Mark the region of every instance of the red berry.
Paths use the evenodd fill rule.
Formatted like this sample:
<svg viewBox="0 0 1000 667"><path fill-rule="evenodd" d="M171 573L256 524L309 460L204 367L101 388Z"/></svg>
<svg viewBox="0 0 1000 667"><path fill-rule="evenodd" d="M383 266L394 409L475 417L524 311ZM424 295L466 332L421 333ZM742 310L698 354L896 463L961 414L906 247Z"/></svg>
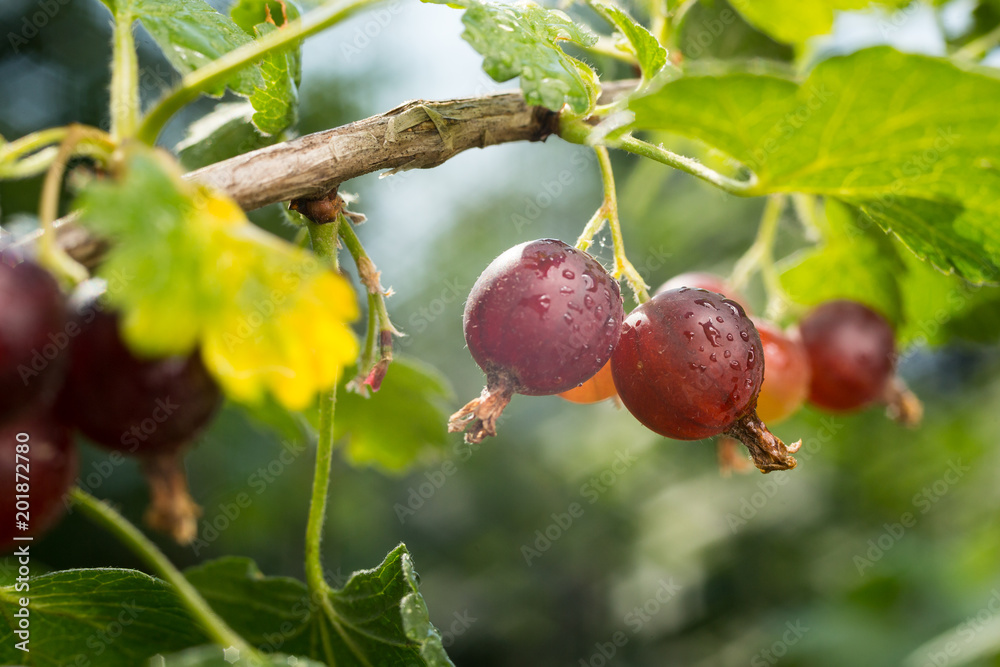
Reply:
<svg viewBox="0 0 1000 667"><path fill-rule="evenodd" d="M747 300L742 294L731 287L725 279L712 273L702 272L688 272L676 276L668 280L656 290L656 294L683 287L702 289L720 294L737 302L748 312Z"/></svg>
<svg viewBox="0 0 1000 667"><path fill-rule="evenodd" d="M0 422L15 418L31 406L51 401L57 391L65 369L64 340L68 335L63 331L66 319L64 298L54 278L40 266L30 262L24 262L13 267L0 261Z"/></svg>
<svg viewBox="0 0 1000 667"><path fill-rule="evenodd" d="M612 357L612 372L619 395L624 405L640 422L661 435L682 440L696 440L726 432L742 440L750 449L759 468L767 470L794 468L795 462L783 444L768 432L753 410L764 377L764 362L760 338L752 322L738 303L706 290L682 288L661 293L635 309L623 323L621 339Z"/></svg>
<svg viewBox="0 0 1000 667"><path fill-rule="evenodd" d="M788 335L775 325L765 321L755 321L762 345L766 371L757 404L757 412L761 419L770 424L780 422L795 413L805 401L809 393L811 370L805 348L796 331Z"/></svg>
<svg viewBox="0 0 1000 667"><path fill-rule="evenodd" d="M585 404L596 403L618 395L613 380L610 362L608 362L591 378L579 386L559 394L559 396L571 402Z"/></svg>
<svg viewBox="0 0 1000 667"><path fill-rule="evenodd" d="M834 411L851 411L870 405L883 397L894 372L895 356L894 332L888 321L874 310L854 301L838 300L825 303L812 310L800 323L801 335L812 371L809 400L817 406Z"/></svg>
<svg viewBox="0 0 1000 667"><path fill-rule="evenodd" d="M7 551L15 545L14 536L40 536L61 517L65 508L63 497L73 484L77 473L78 459L76 449L69 430L58 423L45 409L34 411L0 427L0 476L3 480L0 496L0 552ZM17 530L16 522L25 518L18 515L18 496L26 489L18 484L27 484L27 523L31 529L27 531ZM16 472L25 475L27 480L15 478ZM19 452L25 459L17 459Z"/></svg>
<svg viewBox="0 0 1000 667"><path fill-rule="evenodd" d="M464 430L472 419L467 439L474 443L495 432L495 421L513 393L532 395L556 394L576 387L597 373L610 357L619 336L624 312L618 284L593 257L558 240L544 239L518 245L501 254L486 268L471 290L464 313L465 337L472 356L487 375L487 387L481 398L470 403L452 417L450 428L454 431Z"/></svg>
<svg viewBox="0 0 1000 667"><path fill-rule="evenodd" d="M58 414L66 424L76 428L96 443L115 450L142 455L172 451L194 439L213 416L220 403L220 393L196 353L189 356L152 359L138 359L126 346L119 333L119 317L99 310L94 302L80 307L74 316L81 332L73 339L70 349L70 368L57 405Z"/></svg>

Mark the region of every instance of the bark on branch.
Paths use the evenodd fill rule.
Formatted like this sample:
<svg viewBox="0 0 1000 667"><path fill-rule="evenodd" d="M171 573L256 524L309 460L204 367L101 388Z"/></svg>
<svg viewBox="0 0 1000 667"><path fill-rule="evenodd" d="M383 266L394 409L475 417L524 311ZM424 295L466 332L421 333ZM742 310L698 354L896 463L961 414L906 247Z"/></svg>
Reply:
<svg viewBox="0 0 1000 667"><path fill-rule="evenodd" d="M558 131L558 114L544 108L528 106L519 92L439 102L411 101L382 114L241 155L189 173L187 177L224 191L247 210L290 199L319 196L353 178L376 171L435 167L467 149L520 141L542 141ZM605 95L613 96L636 85L634 81L611 82L605 86Z"/></svg>

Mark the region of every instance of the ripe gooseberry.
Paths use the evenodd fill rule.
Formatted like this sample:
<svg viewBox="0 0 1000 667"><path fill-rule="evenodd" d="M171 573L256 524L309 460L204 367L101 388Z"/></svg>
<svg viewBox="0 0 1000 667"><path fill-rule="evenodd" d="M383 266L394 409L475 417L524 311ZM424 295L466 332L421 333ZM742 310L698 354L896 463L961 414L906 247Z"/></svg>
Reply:
<svg viewBox="0 0 1000 667"><path fill-rule="evenodd" d="M617 392L615 388L609 361L592 377L584 382L579 386L559 394L560 397L574 403L587 404L596 403L616 396Z"/></svg>
<svg viewBox="0 0 1000 667"><path fill-rule="evenodd" d="M0 553L8 550L15 545L14 537L41 536L60 518L66 506L62 499L74 483L78 466L78 455L69 430L58 423L46 408L40 408L0 426L0 477L4 480L3 491L0 495ZM17 530L19 500L25 502L28 531ZM28 480L15 478L16 473L23 473ZM17 453L24 457L18 460Z"/></svg>
<svg viewBox="0 0 1000 667"><path fill-rule="evenodd" d="M793 468L797 463L790 453L797 450L798 443L789 448L769 432L754 410L764 375L763 352L759 336L752 322L739 304L718 294L699 289L682 288L664 292L636 308L624 322L620 341L612 356L612 373L622 403L645 426L666 437L683 440L696 440L724 433L741 440L749 449L757 467L764 472Z"/></svg>
<svg viewBox="0 0 1000 667"><path fill-rule="evenodd" d="M862 409L878 402L887 403L891 417L911 426L918 424L922 414L921 403L895 374L896 348L893 328L883 316L868 306L852 300L835 300L821 304L804 317L800 323L801 337L807 353L812 372L809 401L819 407L836 412L848 412Z"/></svg>
<svg viewBox="0 0 1000 667"><path fill-rule="evenodd" d="M655 294L683 287L702 289L720 294L740 304L746 312L751 311L747 305L748 301L741 293L736 290L723 278L715 274L706 272L686 272L673 277L668 280L656 290Z"/></svg>
<svg viewBox="0 0 1000 667"><path fill-rule="evenodd" d="M181 544L190 543L196 535L200 509L189 495L183 464L183 451L210 421L221 401L220 392L196 353L190 355L143 359L132 353L120 336L118 315L100 310L96 302L83 300L78 304L73 316L81 331L71 343L68 375L56 405L58 417L66 424L78 429L97 444L138 457L152 496L144 519L153 528L169 533Z"/></svg>
<svg viewBox="0 0 1000 667"><path fill-rule="evenodd" d="M470 402L451 417L448 429L453 432L467 430L465 438L470 443L480 442L484 437L495 435L495 422L514 393L529 395L551 395L572 389L596 374L608 360L619 338L624 312L618 284L593 257L558 240L544 239L520 244L504 252L487 267L472 288L464 311L464 333L470 352L487 377L487 385L480 397Z"/></svg>
<svg viewBox="0 0 1000 667"><path fill-rule="evenodd" d="M23 262L14 267L0 261L0 422L14 418L34 405L49 402L54 398L64 373L66 357L60 340L68 336L63 330L65 324L65 301L56 281L45 269L31 262Z"/></svg>
<svg viewBox="0 0 1000 667"><path fill-rule="evenodd" d="M786 419L797 411L805 401L809 393L811 377L811 370L807 353L799 335L794 331L787 333L768 321L753 320L760 336L766 368L766 372L757 402L757 412L761 419L770 425Z"/></svg>

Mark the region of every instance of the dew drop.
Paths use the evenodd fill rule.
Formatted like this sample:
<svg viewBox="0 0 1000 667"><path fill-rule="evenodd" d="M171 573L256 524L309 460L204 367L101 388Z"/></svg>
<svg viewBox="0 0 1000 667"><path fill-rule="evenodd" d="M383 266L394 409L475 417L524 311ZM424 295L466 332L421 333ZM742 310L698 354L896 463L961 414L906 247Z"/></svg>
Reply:
<svg viewBox="0 0 1000 667"><path fill-rule="evenodd" d="M694 316L694 313L692 312L686 312L684 316L685 319L690 318Z"/></svg>
<svg viewBox="0 0 1000 667"><path fill-rule="evenodd" d="M572 294L576 291L571 288L571 287L566 286L562 286L559 290L561 294L563 294L567 295Z"/></svg>
<svg viewBox="0 0 1000 667"><path fill-rule="evenodd" d="M729 350L725 350L724 353L724 357L727 359L731 357L731 351Z"/></svg>
<svg viewBox="0 0 1000 667"><path fill-rule="evenodd" d="M576 312L580 313L584 312L582 307L580 307L575 301L571 301L567 303L567 308Z"/></svg>
<svg viewBox="0 0 1000 667"><path fill-rule="evenodd" d="M717 362L717 355L716 353L712 353L710 356L710 360L714 362Z"/></svg>
<svg viewBox="0 0 1000 667"><path fill-rule="evenodd" d="M741 338L745 341L749 341L749 336L747 332L745 331L741 331L740 334Z"/></svg>
<svg viewBox="0 0 1000 667"><path fill-rule="evenodd" d="M723 301L729 308L732 312L734 316L739 317L742 315L740 307L734 302L727 300Z"/></svg>
<svg viewBox="0 0 1000 667"><path fill-rule="evenodd" d="M749 370L754 368L755 364L755 354L753 349L750 349L748 353L747 360L747 369Z"/></svg>
<svg viewBox="0 0 1000 667"><path fill-rule="evenodd" d="M734 337L732 333L728 333L727 336L726 335L728 341L733 341L734 339Z"/></svg>
<svg viewBox="0 0 1000 667"><path fill-rule="evenodd" d="M603 306L599 305L597 305L594 311L595 315L599 316L603 314L604 308L603 310Z"/></svg>
<svg viewBox="0 0 1000 667"><path fill-rule="evenodd" d="M564 315L564 319L567 324L572 324L573 322L573 317L569 313L565 313Z"/></svg>
<svg viewBox="0 0 1000 667"><path fill-rule="evenodd" d="M592 275L589 272L585 271L582 275L585 290L593 292L596 291L597 287L596 282Z"/></svg>
<svg viewBox="0 0 1000 667"><path fill-rule="evenodd" d="M565 269L562 273L563 277L569 280L571 280L575 278L575 273L569 269Z"/></svg>
<svg viewBox="0 0 1000 667"><path fill-rule="evenodd" d="M588 310L592 309L594 305L594 300L588 293L584 298L584 305Z"/></svg>
<svg viewBox="0 0 1000 667"><path fill-rule="evenodd" d="M551 298L547 295L536 295L520 300L520 305L528 307L537 312L541 316L545 316L547 313L551 305Z"/></svg>
<svg viewBox="0 0 1000 667"><path fill-rule="evenodd" d="M711 308L717 310L718 309L712 301L707 299L695 299L693 303L700 305L704 307Z"/></svg>
<svg viewBox="0 0 1000 667"><path fill-rule="evenodd" d="M740 369L740 365L738 361L736 360L731 360L730 363L731 368L738 370Z"/></svg>
<svg viewBox="0 0 1000 667"><path fill-rule="evenodd" d="M717 315L716 320L719 324L724 323L724 321L723 317L719 316L718 317Z"/></svg>
<svg viewBox="0 0 1000 667"><path fill-rule="evenodd" d="M702 345L703 346L699 346L699 351L705 352L705 347Z"/></svg>
<svg viewBox="0 0 1000 667"><path fill-rule="evenodd" d="M614 328L615 324L615 320L613 316L609 316L606 321L606 325L604 325L608 328ZM638 321L636 324L638 325Z"/></svg>
<svg viewBox="0 0 1000 667"><path fill-rule="evenodd" d="M692 331L686 331L685 330L684 335L688 340L693 340L696 334Z"/></svg>
<svg viewBox="0 0 1000 667"><path fill-rule="evenodd" d="M714 347L721 347L719 340L721 337L720 333L710 321L709 322L700 323L704 331L705 335L709 342Z"/></svg>

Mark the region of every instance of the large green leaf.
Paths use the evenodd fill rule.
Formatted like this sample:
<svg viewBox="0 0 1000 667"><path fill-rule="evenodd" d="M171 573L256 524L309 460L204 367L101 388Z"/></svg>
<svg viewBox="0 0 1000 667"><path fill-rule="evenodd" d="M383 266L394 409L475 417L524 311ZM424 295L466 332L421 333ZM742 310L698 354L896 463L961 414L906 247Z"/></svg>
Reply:
<svg viewBox="0 0 1000 667"><path fill-rule="evenodd" d="M241 667L245 664L249 667L287 667L291 665L295 667L328 667L323 663L319 663L300 656L291 657L284 654L270 654L264 657L264 662L244 660L240 662L241 657L238 650L231 647L225 648L214 645L208 645L186 650L180 653L165 656L163 660L156 659L150 662L149 667Z"/></svg>
<svg viewBox="0 0 1000 667"><path fill-rule="evenodd" d="M789 258L787 263L792 265L781 274L782 284L791 299L801 304L812 305L839 298L850 299L868 304L897 324L903 319L903 306L897 279L905 268L888 238L879 231L855 223L857 212L834 200L828 200L826 208L824 242L819 246Z"/></svg>
<svg viewBox="0 0 1000 667"><path fill-rule="evenodd" d="M787 43L799 43L813 36L828 33L832 28L835 11L861 9L874 3L870 0L732 0L732 6L743 15L748 22L780 41ZM910 0L883 0L880 5L899 7L909 4Z"/></svg>
<svg viewBox="0 0 1000 667"><path fill-rule="evenodd" d="M965 69L942 59L900 53L884 46L821 62L802 84L773 76L738 73L688 77L668 83L656 92L630 102L636 117L633 128L667 130L700 139L752 169L758 181L747 193L796 192L830 195L856 207L885 230L890 231L919 256L945 271L952 271L975 283L1000 281L1000 227L995 222L1000 212L1000 116L994 110L1000 99L1000 80L986 73Z"/></svg>
<svg viewBox="0 0 1000 667"><path fill-rule="evenodd" d="M730 60L760 58L787 62L793 60L794 52L788 45L777 42L747 23L725 0L710 0L696 3L686 12L678 29L678 45L686 62L704 59Z"/></svg>
<svg viewBox="0 0 1000 667"><path fill-rule="evenodd" d="M182 74L187 74L215 60L227 52L252 41L252 37L229 19L203 0L116 0L112 4L118 16L126 16L139 20L157 43L170 63ZM263 87L263 80L257 67L253 66L241 70L227 83L234 91L249 96L259 87ZM223 83L205 92L218 96L224 92L227 84Z"/></svg>
<svg viewBox="0 0 1000 667"><path fill-rule="evenodd" d="M158 652L172 652L208 642L206 636L200 631L168 584L140 572L118 569L63 570L29 579L30 590L20 592L9 586L0 588L0 663L45 667L62 667L68 664L88 664L106 667L136 667ZM30 597L30 652L24 653L14 647L21 639L14 634L18 620L14 615L19 608L20 597Z"/></svg>
<svg viewBox="0 0 1000 667"><path fill-rule="evenodd" d="M335 429L338 438L347 438L344 455L353 465L374 465L391 472L403 472L421 459L440 451L447 445L448 437L446 426L449 404L452 394L448 381L433 368L414 360L397 358L390 366L379 391L366 398L353 392L343 391L338 392L338 405Z"/></svg>
<svg viewBox="0 0 1000 667"><path fill-rule="evenodd" d="M263 577L252 561L242 558L228 558L189 570L185 575L234 630L265 649L303 656L341 667L378 665L388 667L445 667L453 665L442 648L440 634L430 623L425 603L417 588L417 580L409 554L404 545L398 545L378 568L355 572L341 589L333 590L326 599L312 601L305 585L292 579Z"/></svg>
<svg viewBox="0 0 1000 667"><path fill-rule="evenodd" d="M560 40L585 45L593 45L598 39L589 29L576 24L561 12L544 8L530 2L515 4L490 4L472 0L423 0L465 8L463 37L484 57L483 69L495 80L501 82L520 76L522 89L527 103L558 111L567 103L575 113L586 113L596 101L598 84L596 75L590 67L564 53L559 46Z"/></svg>

